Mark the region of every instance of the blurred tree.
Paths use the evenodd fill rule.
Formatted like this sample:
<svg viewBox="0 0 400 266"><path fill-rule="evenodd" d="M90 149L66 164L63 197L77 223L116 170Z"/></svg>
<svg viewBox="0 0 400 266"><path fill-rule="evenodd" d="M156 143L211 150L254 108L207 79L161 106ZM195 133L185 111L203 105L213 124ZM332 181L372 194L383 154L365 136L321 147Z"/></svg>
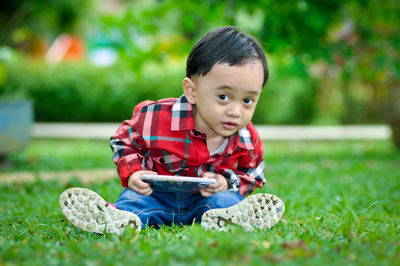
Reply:
<svg viewBox="0 0 400 266"><path fill-rule="evenodd" d="M226 11L230 1L219 1L211 0L201 1L197 0L191 1L178 1L166 0L156 1L117 1L125 7L116 15L105 10L100 10L98 20L96 24L94 32L102 32L104 38L114 39L119 45L118 46L121 57L135 70L140 70L142 65L147 61L152 60L160 62L171 57L182 57L186 56L194 41L201 35L211 28L225 24L227 19Z"/></svg>
<svg viewBox="0 0 400 266"><path fill-rule="evenodd" d="M398 48L400 43L400 32L397 26L400 22L400 2L395 0L384 1L380 0L370 0L368 1L349 1L344 5L336 19L336 28L331 29L329 38L330 42L327 48L328 53L332 55L332 66L338 67L342 83L343 97L346 104L346 109L347 116L343 117L343 122L352 123L370 119L377 121L383 119L378 115L382 113L384 118L388 119L395 114L393 109L399 102L393 102L400 79L400 56Z"/></svg>
<svg viewBox="0 0 400 266"><path fill-rule="evenodd" d="M33 51L31 50L40 49L44 42L43 38L52 41L58 35L62 33L79 32L80 28L78 27L80 20L85 19L85 15L93 0L14 0L3 2L0 7L0 45L5 45L16 46L22 49Z"/></svg>
<svg viewBox="0 0 400 266"><path fill-rule="evenodd" d="M400 2L396 0L370 0L366 1L350 1L344 5L342 11L337 19L341 19L342 23L338 31L334 31L330 51L334 56L336 65L340 67L344 98L348 115L344 118L344 122L353 123L363 121L380 121L385 120L392 126L394 139L397 146L400 147L400 54L399 50L400 44L400 15Z"/></svg>

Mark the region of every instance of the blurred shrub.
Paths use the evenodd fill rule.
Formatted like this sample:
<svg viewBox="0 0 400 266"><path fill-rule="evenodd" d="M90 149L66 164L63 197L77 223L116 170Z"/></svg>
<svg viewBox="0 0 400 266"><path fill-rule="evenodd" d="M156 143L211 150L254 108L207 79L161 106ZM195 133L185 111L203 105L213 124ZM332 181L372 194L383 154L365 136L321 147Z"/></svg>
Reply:
<svg viewBox="0 0 400 266"><path fill-rule="evenodd" d="M96 122L121 121L130 117L134 106L139 102L146 99L155 100L164 97L178 97L181 93L181 82L179 77L184 75L171 68L167 71L162 71L153 64L146 64L147 71L142 74L133 73L124 67L120 66L105 68L99 68L89 64L64 63L56 66L51 66L42 62L26 62L24 63L14 63L6 65L7 73L7 78L4 86L0 87L0 98L6 98L14 97L27 98L33 100L36 121L79 122Z"/></svg>
<svg viewBox="0 0 400 266"><path fill-rule="evenodd" d="M281 58L275 57L269 63L269 79L262 93L254 115L253 122L257 124L303 124L310 123L315 115L316 95L316 85L308 75L304 66L293 57L287 56Z"/></svg>

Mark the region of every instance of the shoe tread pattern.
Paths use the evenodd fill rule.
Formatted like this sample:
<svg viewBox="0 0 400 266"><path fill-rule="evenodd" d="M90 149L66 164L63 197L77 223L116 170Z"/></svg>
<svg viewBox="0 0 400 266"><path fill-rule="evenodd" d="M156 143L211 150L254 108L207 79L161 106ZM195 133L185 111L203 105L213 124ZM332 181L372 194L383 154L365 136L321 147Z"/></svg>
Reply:
<svg viewBox="0 0 400 266"><path fill-rule="evenodd" d="M82 230L99 234L103 234L106 228L107 233L114 233L118 235L121 235L127 226L135 228L138 233L141 228L141 222L138 216L127 211L119 210L112 206L96 193L90 190L83 188L71 188L60 194L59 202L62 212L67 219L69 221L76 227Z"/></svg>
<svg viewBox="0 0 400 266"><path fill-rule="evenodd" d="M239 203L228 208L218 209L211 209L204 213L201 220L201 225L204 230L228 231L233 228L232 225L239 225L248 231L252 231L257 228L263 230L269 229L279 222L283 215L285 208L283 201L274 195L262 193L249 196Z"/></svg>

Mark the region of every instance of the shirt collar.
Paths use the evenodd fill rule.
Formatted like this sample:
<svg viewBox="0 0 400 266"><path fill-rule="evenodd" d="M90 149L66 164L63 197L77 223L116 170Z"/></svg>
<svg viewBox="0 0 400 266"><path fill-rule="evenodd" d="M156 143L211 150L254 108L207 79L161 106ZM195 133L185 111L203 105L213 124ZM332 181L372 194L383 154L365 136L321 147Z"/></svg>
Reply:
<svg viewBox="0 0 400 266"><path fill-rule="evenodd" d="M255 149L251 136L250 132L247 126L246 126L233 135L229 137L228 152L229 153L233 153L238 147L242 149L251 150Z"/></svg>
<svg viewBox="0 0 400 266"><path fill-rule="evenodd" d="M239 130L239 131L237 135L239 136L238 146L244 149L252 150L256 148L254 147L253 143L253 140L252 140L250 132L247 126L246 125L243 129Z"/></svg>
<svg viewBox="0 0 400 266"><path fill-rule="evenodd" d="M189 130L195 130L195 126L193 114L193 106L188 101L186 97L183 95L175 101L172 107L171 129L172 131ZM243 149L251 150L255 148L254 147L250 132L247 126L246 126L233 135L229 137L228 150L236 150L237 146Z"/></svg>
<svg viewBox="0 0 400 266"><path fill-rule="evenodd" d="M187 99L183 94L181 97L177 99L177 101L173 104L172 109L171 130L173 131L186 130L190 130L195 129L194 119L192 111L193 109L192 104L189 103Z"/></svg>

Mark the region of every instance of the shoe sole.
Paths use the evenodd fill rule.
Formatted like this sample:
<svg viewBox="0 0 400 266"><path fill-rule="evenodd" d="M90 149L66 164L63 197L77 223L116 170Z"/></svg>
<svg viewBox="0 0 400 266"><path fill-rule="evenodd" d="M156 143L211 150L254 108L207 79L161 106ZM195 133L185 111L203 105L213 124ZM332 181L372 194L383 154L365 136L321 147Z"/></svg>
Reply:
<svg viewBox="0 0 400 266"><path fill-rule="evenodd" d="M90 190L82 188L71 188L60 194L59 202L62 212L68 221L72 223L76 227L82 230L99 234L103 234L105 232L121 235L127 226L136 230L136 232L140 232L141 228L141 222L138 216L130 212L119 210L108 203L100 196L96 193Z"/></svg>
<svg viewBox="0 0 400 266"><path fill-rule="evenodd" d="M204 230L228 231L233 228L232 225L238 225L242 227L247 231L252 231L257 228L263 230L269 229L275 225L281 219L285 209L284 202L275 195L267 194L256 194L250 196L239 203L228 208L214 209L209 210L204 213L201 220L201 225Z"/></svg>

